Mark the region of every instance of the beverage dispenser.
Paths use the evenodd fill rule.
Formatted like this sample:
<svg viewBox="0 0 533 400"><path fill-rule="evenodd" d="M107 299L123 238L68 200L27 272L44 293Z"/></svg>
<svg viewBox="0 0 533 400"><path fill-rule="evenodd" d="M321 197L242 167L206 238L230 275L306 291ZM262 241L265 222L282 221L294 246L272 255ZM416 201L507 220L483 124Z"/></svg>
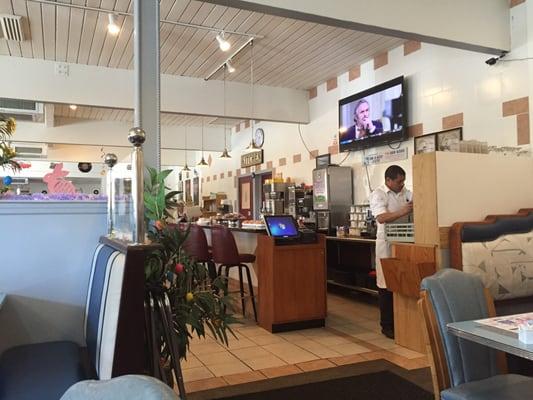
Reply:
<svg viewBox="0 0 533 400"><path fill-rule="evenodd" d="M322 168L313 169L313 210L315 211L317 219L317 229L326 233L332 234L337 226L347 226L349 223L349 217L350 207L353 201L353 175L351 167L329 166Z"/></svg>

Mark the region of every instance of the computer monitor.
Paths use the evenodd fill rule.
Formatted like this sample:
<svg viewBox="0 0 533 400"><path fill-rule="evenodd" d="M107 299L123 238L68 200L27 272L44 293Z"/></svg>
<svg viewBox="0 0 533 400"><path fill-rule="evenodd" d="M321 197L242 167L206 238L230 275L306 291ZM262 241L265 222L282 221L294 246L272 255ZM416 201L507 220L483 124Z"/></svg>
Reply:
<svg viewBox="0 0 533 400"><path fill-rule="evenodd" d="M291 215L272 215L268 216L264 216L265 223L267 231L269 235L275 238L297 238L299 234L296 222Z"/></svg>

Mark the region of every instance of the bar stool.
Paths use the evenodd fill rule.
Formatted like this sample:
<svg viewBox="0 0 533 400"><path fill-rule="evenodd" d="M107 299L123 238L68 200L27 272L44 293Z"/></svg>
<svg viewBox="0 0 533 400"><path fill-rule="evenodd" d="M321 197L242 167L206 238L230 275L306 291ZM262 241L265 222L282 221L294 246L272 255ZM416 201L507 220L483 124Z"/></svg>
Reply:
<svg viewBox="0 0 533 400"><path fill-rule="evenodd" d="M248 282L249 297L251 298L255 321L257 321L257 314L252 282L251 276L249 268L245 263L253 263L256 257L252 254L239 254L233 234L226 226L220 225L216 225L212 227L212 247L213 261L219 265L218 271L218 275L224 274L227 280L229 276L230 267L238 267L240 289L240 293L243 315L245 315L245 297L243 277L243 269L245 270Z"/></svg>
<svg viewBox="0 0 533 400"><path fill-rule="evenodd" d="M202 227L198 225L190 225L190 229L187 238L183 244L183 249L188 256L196 261L196 262L206 264L208 269L209 276L213 281L217 276L215 265L212 259L205 233Z"/></svg>

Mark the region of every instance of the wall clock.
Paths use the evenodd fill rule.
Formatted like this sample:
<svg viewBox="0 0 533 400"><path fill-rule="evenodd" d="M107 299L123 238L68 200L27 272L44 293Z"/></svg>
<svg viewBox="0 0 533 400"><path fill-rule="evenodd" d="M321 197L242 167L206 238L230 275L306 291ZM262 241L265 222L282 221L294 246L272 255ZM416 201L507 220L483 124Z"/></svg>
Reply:
<svg viewBox="0 0 533 400"><path fill-rule="evenodd" d="M260 148L263 146L264 142L264 136L265 138L264 130L261 128L257 128L254 134L254 145L259 148Z"/></svg>

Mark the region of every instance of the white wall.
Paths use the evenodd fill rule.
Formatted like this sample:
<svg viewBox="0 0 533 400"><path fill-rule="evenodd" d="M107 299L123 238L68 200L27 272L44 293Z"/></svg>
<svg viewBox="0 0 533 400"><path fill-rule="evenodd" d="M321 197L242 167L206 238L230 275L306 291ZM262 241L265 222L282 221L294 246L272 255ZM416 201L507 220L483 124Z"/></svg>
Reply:
<svg viewBox="0 0 533 400"><path fill-rule="evenodd" d="M490 56L467 51L426 44L422 44L422 49L404 57L403 46L389 52L389 63L384 67L374 70L373 60L361 65L361 77L350 82L347 73L338 76L338 88L327 92L325 84L318 86L318 96L309 101L311 121L308 125L301 125L302 137L310 150L318 149L320 154L328 153L328 147L336 142L338 123L338 100L403 74L407 81L408 125L423 123L423 134L442 130L442 118L453 114L464 113L463 137L467 140L473 139L487 141L489 145L506 146L517 146L516 117L502 117L502 102L528 96L531 92L530 72L533 62L527 61L500 63L490 68L484 61ZM298 125L281 123L261 122L255 125L264 129L266 138L264 147L265 161L273 161L273 166L286 177L311 184L311 172L314 167L314 160L310 160L298 132ZM209 172L211 182L204 181L203 193L226 191L233 200L237 197L233 178L227 178L227 171L238 169L242 150L250 143L251 129L246 129L238 133L233 133L231 162L217 161L218 154L213 155L215 161ZM512 8L511 22L513 37L513 50L506 58L523 57L530 54L533 41L526 22L533 26L533 12L528 9L533 1ZM363 152L359 151L350 154L342 164L354 167L354 203L366 203L370 192L365 169L362 165ZM384 171L389 164L382 164L368 167L371 188L375 187L383 182ZM398 162L407 172L407 186L411 187L411 159ZM407 147L410 157L413 153L413 138L402 143L402 147ZM332 162L339 163L346 157L345 153L332 156ZM302 153L302 162L293 165L292 155ZM280 168L278 160L283 157L287 157L287 165ZM211 181L214 174L218 176L216 182ZM377 150L388 150L386 145ZM226 176L220 180L221 171ZM367 150L367 154L376 150Z"/></svg>

